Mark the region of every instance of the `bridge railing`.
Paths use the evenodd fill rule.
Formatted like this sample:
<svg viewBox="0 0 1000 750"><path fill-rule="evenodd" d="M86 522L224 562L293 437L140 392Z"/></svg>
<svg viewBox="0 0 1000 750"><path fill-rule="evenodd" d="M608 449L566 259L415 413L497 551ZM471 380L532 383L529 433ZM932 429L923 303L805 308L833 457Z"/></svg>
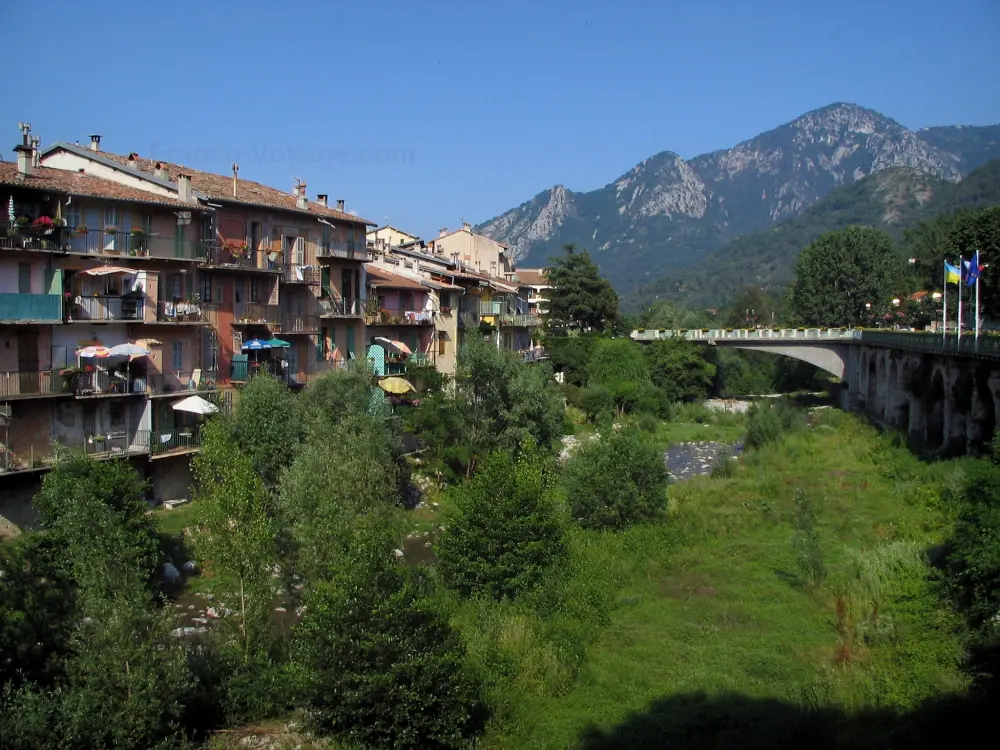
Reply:
<svg viewBox="0 0 1000 750"><path fill-rule="evenodd" d="M973 335L967 334L960 337L954 334L943 335L938 333L863 330L859 336L861 341L872 345L940 354L957 353L994 359L1000 359L1000 336L990 335L981 335L978 339Z"/></svg>
<svg viewBox="0 0 1000 750"><path fill-rule="evenodd" d="M792 339L806 340L853 339L858 337L859 332L853 329L833 328L806 328L804 329L699 329L677 330L637 330L632 332L631 337L637 341L653 341L676 338L694 341L703 341L720 339L727 340L759 340Z"/></svg>

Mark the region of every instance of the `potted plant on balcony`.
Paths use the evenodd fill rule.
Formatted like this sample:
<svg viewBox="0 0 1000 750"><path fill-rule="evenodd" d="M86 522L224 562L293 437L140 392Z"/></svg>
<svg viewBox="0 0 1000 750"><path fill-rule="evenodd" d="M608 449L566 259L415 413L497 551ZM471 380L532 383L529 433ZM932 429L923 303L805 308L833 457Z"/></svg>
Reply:
<svg viewBox="0 0 1000 750"><path fill-rule="evenodd" d="M86 371L82 368L73 366L60 370L60 375L63 379L63 386L66 391L74 391L78 390L79 377Z"/></svg>
<svg viewBox="0 0 1000 750"><path fill-rule="evenodd" d="M77 235L84 236L89 232L88 228L85 224L80 224L74 230Z"/></svg>
<svg viewBox="0 0 1000 750"><path fill-rule="evenodd" d="M118 231L117 226L109 225L104 228L105 235L115 235Z"/></svg>
<svg viewBox="0 0 1000 750"><path fill-rule="evenodd" d="M148 237L146 231L140 228L131 229L130 238L130 254L134 256L147 254L147 241Z"/></svg>
<svg viewBox="0 0 1000 750"><path fill-rule="evenodd" d="M23 229L29 226L30 222L28 218L24 216L17 216L14 221L14 226L19 229Z"/></svg>

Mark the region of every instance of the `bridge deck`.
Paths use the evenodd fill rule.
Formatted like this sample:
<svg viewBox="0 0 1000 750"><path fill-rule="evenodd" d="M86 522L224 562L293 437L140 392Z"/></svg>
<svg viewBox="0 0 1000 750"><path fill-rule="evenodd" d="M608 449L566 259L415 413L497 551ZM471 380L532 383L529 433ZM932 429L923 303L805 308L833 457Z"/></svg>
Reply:
<svg viewBox="0 0 1000 750"><path fill-rule="evenodd" d="M981 335L977 341L973 335L965 335L960 338L954 334L945 335L926 332L852 329L848 328L809 328L803 329L731 329L651 330L632 331L631 338L641 343L677 338L699 343L745 347L756 345L787 346L792 345L813 346L817 344L857 344L938 354L948 354L995 360L1000 360L1000 335Z"/></svg>

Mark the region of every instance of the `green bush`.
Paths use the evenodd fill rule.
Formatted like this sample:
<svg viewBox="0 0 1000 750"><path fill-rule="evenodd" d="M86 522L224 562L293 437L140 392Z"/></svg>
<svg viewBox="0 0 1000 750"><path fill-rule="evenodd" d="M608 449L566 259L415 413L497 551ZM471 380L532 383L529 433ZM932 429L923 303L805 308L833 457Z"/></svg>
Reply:
<svg viewBox="0 0 1000 750"><path fill-rule="evenodd" d="M668 473L661 450L653 440L633 429L627 427L617 431L605 431L600 437L581 446L566 464L565 483L572 515L582 527L595 529L620 529L657 518L666 507Z"/></svg>
<svg viewBox="0 0 1000 750"><path fill-rule="evenodd" d="M438 544L437 551L441 575L447 585L466 596L484 594L497 599L512 598L538 585L550 567L566 555L565 526L554 499L550 467L530 441L523 447L515 462L505 452L496 452L486 460L471 481L453 491L453 510Z"/></svg>
<svg viewBox="0 0 1000 750"><path fill-rule="evenodd" d="M816 514L814 500L799 488L794 491L795 515L794 523L795 531L793 545L800 573L806 585L819 586L826 576L826 570L821 543L816 523Z"/></svg>
<svg viewBox="0 0 1000 750"><path fill-rule="evenodd" d="M634 426L640 431L651 434L655 434L659 428L659 420L651 414L647 413L640 413L634 422Z"/></svg>
<svg viewBox="0 0 1000 750"><path fill-rule="evenodd" d="M591 386L582 390L579 400L579 405L585 414L588 421L596 422L601 415L611 414L615 407L615 397L613 392L604 386Z"/></svg>
<svg viewBox="0 0 1000 750"><path fill-rule="evenodd" d="M782 432L782 426L781 419L775 410L768 405L762 405L755 403L750 409L747 416L747 431L745 439L746 448L758 449L767 444L777 441Z"/></svg>
<svg viewBox="0 0 1000 750"><path fill-rule="evenodd" d="M735 476L737 472L737 462L733 456L731 446L727 444L723 444L719 448L712 464L711 473L711 478L731 478Z"/></svg>
<svg viewBox="0 0 1000 750"><path fill-rule="evenodd" d="M427 594L427 584L419 572L380 558L363 560L358 557L335 579L318 583L307 596L307 610L296 632L295 656L302 673L302 682L319 729L367 747L403 749L467 747L482 731L487 717L480 684L467 665L464 645Z"/></svg>

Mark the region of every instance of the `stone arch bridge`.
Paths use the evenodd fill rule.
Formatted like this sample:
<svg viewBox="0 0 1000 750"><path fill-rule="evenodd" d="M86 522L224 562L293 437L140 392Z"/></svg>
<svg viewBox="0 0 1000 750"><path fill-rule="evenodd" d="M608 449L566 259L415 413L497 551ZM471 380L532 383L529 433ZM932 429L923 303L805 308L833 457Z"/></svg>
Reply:
<svg viewBox="0 0 1000 750"><path fill-rule="evenodd" d="M876 424L905 433L912 446L934 454L949 455L979 452L1000 423L1000 337L981 335L978 342L971 336L956 337L920 332L814 328L810 329L710 329L679 331L634 331L630 337L642 344L674 337L702 344L768 352L805 361L837 377L842 382L832 391L843 409L866 414Z"/></svg>

